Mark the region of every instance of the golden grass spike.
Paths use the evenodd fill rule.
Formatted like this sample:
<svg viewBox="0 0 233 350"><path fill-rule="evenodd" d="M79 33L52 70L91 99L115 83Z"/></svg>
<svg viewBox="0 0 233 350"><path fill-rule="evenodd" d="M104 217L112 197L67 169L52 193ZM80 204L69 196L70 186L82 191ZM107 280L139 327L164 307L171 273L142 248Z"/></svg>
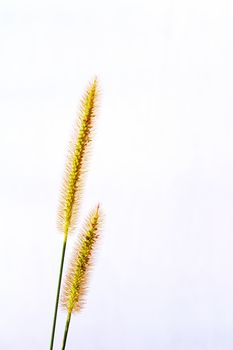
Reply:
<svg viewBox="0 0 233 350"><path fill-rule="evenodd" d="M95 210L91 212L85 224L85 226L75 248L73 257L71 261L70 267L67 274L63 288L63 291L61 299L61 303L64 309L68 310L68 314L79 311L82 307L85 293L86 289L87 279L90 268L93 258L93 254L96 243L99 237L99 233L102 220L102 216L98 205Z"/></svg>
<svg viewBox="0 0 233 350"><path fill-rule="evenodd" d="M70 144L68 157L64 179L60 198L60 202L58 212L58 229L65 233L66 235L74 230L81 197L83 180L85 169L86 160L90 143L92 139L92 133L96 112L98 92L97 83L97 79L95 78L88 87L81 102L80 114L76 124L73 137Z"/></svg>

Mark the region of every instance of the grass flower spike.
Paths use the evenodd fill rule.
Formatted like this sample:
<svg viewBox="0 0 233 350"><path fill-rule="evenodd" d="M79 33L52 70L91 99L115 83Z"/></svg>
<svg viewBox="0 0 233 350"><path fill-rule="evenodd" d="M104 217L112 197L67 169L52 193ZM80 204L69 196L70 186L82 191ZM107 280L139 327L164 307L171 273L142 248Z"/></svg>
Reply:
<svg viewBox="0 0 233 350"><path fill-rule="evenodd" d="M81 102L81 109L79 118L75 127L74 134L70 144L70 146L64 179L61 194L61 196L58 214L58 228L67 235L67 234L75 229L76 219L77 213L78 213L82 189L83 180L85 169L86 160L88 153L90 142L92 138L92 132L94 124L94 120L96 115L97 87L97 80L95 79L90 85Z"/></svg>
<svg viewBox="0 0 233 350"><path fill-rule="evenodd" d="M95 210L91 212L86 222L85 226L79 239L76 247L74 253L65 281L62 295L61 299L61 303L64 309L67 310L67 318L63 341L62 349L65 349L66 340L68 332L71 315L72 313L77 312L82 308L85 294L87 286L87 280L90 269L93 259L93 254L95 249L96 243L99 237L100 228L102 223L102 216L98 205Z"/></svg>
<svg viewBox="0 0 233 350"><path fill-rule="evenodd" d="M85 171L85 167L90 144L92 139L92 134L96 112L97 97L98 93L97 83L97 79L95 79L89 85L83 98L81 101L81 106L79 116L75 126L74 133L70 145L67 163L61 194L61 198L58 213L58 229L63 232L64 236L59 275L56 299L53 323L50 346L50 350L52 350L54 341L56 322L60 291L63 269L66 247L67 238L68 234L74 230L76 224L76 220L79 208L82 190L83 179Z"/></svg>

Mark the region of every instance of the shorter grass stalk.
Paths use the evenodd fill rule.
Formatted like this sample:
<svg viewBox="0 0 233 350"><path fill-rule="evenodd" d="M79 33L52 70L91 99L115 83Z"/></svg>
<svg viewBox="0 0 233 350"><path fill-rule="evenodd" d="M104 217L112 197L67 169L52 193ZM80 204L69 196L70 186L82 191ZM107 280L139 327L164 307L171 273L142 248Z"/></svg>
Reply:
<svg viewBox="0 0 233 350"><path fill-rule="evenodd" d="M69 328L71 316L71 312L67 314L67 316L65 328L63 339L62 348L62 350L65 350L66 342Z"/></svg>

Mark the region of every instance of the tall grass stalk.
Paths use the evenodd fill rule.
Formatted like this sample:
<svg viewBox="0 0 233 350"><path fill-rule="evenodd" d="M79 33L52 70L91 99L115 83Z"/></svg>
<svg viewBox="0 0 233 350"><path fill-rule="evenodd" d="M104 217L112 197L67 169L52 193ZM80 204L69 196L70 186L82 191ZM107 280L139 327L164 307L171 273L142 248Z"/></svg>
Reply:
<svg viewBox="0 0 233 350"><path fill-rule="evenodd" d="M58 308L63 270L66 248L67 238L69 233L73 232L76 226L77 216L79 212L80 202L82 194L83 183L87 159L89 151L96 114L98 91L96 78L89 85L81 101L81 106L79 116L75 126L73 136L70 144L64 179L61 192L58 214L58 228L64 235L58 282L54 314L50 344L50 350L53 349L55 334Z"/></svg>

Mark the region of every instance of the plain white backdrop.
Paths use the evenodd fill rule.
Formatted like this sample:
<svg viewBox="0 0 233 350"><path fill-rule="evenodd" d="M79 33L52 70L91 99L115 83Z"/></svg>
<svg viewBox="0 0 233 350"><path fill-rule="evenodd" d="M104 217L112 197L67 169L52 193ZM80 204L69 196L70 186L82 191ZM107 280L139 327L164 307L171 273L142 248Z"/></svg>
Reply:
<svg viewBox="0 0 233 350"><path fill-rule="evenodd" d="M94 350L229 350L233 348L233 86L233 6L231 1L203 0L192 1L178 0L58 1L48 0L34 1L0 0L0 224L1 228L0 263L0 350L37 350L48 349L51 330L62 238L56 228L56 214L67 149L80 98L90 79L98 75L102 93L94 144L85 186L80 225L90 209L100 200L105 216L103 235L90 280L86 306L82 313L72 318L67 349ZM60 349L66 313L60 311L55 348ZM69 242L67 258L70 254L77 231Z"/></svg>

